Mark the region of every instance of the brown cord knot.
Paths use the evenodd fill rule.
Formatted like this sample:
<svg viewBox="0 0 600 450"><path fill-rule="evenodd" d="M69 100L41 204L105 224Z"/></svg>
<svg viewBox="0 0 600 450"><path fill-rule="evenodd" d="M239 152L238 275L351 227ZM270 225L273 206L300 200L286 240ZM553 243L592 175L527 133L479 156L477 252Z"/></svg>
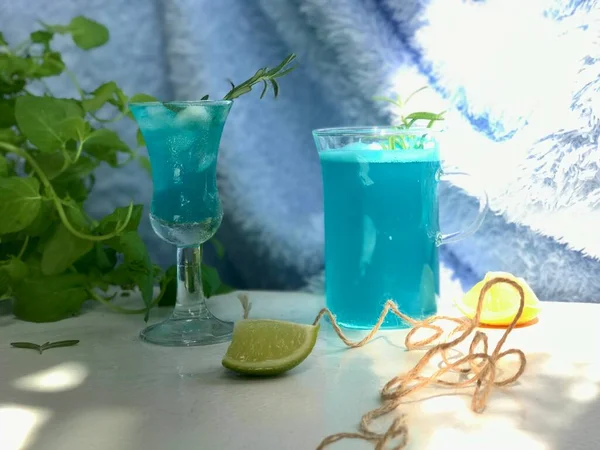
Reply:
<svg viewBox="0 0 600 450"><path fill-rule="evenodd" d="M331 312L326 308L321 310L314 321L316 325L324 315L328 316L336 333L347 346L354 348L362 346L369 342L378 331L389 311L413 326L405 338L405 345L408 350L421 350L439 340L443 334L443 328L437 324L443 321L455 323L445 342L441 342L428 349L416 366L408 372L396 376L386 383L381 392L382 406L366 413L362 418L358 433L339 433L326 437L316 449L321 450L338 441L345 439L360 439L373 442L376 450L383 450L394 438L401 441L389 450L401 450L406 447L408 440L408 431L404 414L395 420L385 433L377 433L371 430L370 425L374 420L395 410L405 397L427 386L434 384L448 387L461 388L474 385L471 407L474 412L481 413L485 410L488 398L494 386L504 386L515 382L524 372L526 365L525 353L518 349L501 350L508 336L516 325L523 312L525 305L525 297L523 289L517 282L505 277L496 277L486 282L480 292L475 315L472 319L443 316L434 316L422 321L417 321L400 312L396 304L389 299L385 304L383 310L375 326L361 341L354 342L346 338ZM475 329L479 326L484 297L493 284L504 283L511 285L518 291L520 298L519 308L512 322L507 328L491 354L488 353L488 336L483 332ZM508 355L518 355L520 365L514 374L501 380L496 379L498 362ZM473 333L468 354L453 361L448 356L448 351L465 341ZM429 377L423 376L422 372L436 354L442 358L441 367ZM426 329L432 332L428 337L413 341L418 330ZM462 375L461 381L452 381L443 377L449 373L458 373Z"/></svg>

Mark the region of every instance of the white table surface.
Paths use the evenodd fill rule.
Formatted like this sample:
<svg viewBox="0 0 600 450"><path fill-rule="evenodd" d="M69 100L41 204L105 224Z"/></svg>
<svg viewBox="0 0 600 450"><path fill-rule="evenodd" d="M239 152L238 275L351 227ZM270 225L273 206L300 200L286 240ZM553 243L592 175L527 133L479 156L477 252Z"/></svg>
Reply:
<svg viewBox="0 0 600 450"><path fill-rule="evenodd" d="M404 351L404 331L385 332L364 348L346 349L324 322L316 348L305 362L284 376L270 379L244 379L226 371L220 363L228 344L188 348L163 348L140 342L136 334L143 325L142 317L114 314L99 306L76 318L50 324L30 324L0 315L0 450L125 450L314 449L325 435L342 431L354 431L363 413L379 405L379 390L390 377L411 368L423 353ZM430 389L423 393L430 399L408 403L399 409L408 413L412 449L500 449L565 450L600 449L600 305L545 303L539 324L514 331L506 346L524 349L528 359L527 370L516 386L493 390L486 411L480 416L469 411L469 394L432 396L449 390ZM269 317L311 323L324 300L310 294L249 292L253 306L251 318ZM81 339L76 347L49 350L43 354L9 347L11 341L47 342L63 339ZM235 294L210 300L214 311L225 319L241 318L241 308ZM331 449L372 449L372 445L359 441L341 441ZM492 342L499 332L490 330ZM165 313L156 311L152 320Z"/></svg>

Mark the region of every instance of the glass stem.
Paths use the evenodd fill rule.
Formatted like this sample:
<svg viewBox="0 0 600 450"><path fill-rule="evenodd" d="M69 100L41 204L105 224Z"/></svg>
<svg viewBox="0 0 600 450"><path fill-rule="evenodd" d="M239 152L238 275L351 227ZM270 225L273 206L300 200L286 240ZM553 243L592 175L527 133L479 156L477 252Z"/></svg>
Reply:
<svg viewBox="0 0 600 450"><path fill-rule="evenodd" d="M177 247L177 298L175 307L173 313L174 318L180 319L191 318L208 318L212 316L207 307L203 290L201 273L202 247L200 245L189 247Z"/></svg>

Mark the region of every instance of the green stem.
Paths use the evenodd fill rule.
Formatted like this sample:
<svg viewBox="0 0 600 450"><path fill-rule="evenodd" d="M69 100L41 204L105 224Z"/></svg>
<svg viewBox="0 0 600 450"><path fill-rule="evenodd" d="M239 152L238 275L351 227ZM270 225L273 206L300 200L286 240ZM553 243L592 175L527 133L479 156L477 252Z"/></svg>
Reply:
<svg viewBox="0 0 600 450"><path fill-rule="evenodd" d="M82 100L86 99L85 98L85 92L84 92L76 78L75 74L71 71L69 69L65 68L64 72L68 75L78 92L81 99Z"/></svg>
<svg viewBox="0 0 600 450"><path fill-rule="evenodd" d="M23 244L17 256L18 259L21 259L23 256L25 252L29 242L30 237L28 236L26 236Z"/></svg>
<svg viewBox="0 0 600 450"><path fill-rule="evenodd" d="M34 170L51 197L54 204L63 224L73 235L85 240L98 241L102 241L107 240L119 235L127 226L131 218L133 211L133 203L130 203L126 218L123 224L118 223L115 231L106 235L99 236L82 233L75 229L68 219L62 204L61 200L43 171L39 166L33 157L19 148L7 143L0 142L0 147L12 152L25 159Z"/></svg>

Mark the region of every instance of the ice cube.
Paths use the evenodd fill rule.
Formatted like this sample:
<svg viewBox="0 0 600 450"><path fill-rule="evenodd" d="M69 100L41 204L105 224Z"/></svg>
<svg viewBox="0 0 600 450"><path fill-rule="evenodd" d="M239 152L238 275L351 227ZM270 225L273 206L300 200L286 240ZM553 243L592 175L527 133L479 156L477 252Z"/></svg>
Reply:
<svg viewBox="0 0 600 450"><path fill-rule="evenodd" d="M210 120L210 115L205 106L201 105L189 105L175 116L175 122L176 126L180 126L185 127L191 125L196 124Z"/></svg>

